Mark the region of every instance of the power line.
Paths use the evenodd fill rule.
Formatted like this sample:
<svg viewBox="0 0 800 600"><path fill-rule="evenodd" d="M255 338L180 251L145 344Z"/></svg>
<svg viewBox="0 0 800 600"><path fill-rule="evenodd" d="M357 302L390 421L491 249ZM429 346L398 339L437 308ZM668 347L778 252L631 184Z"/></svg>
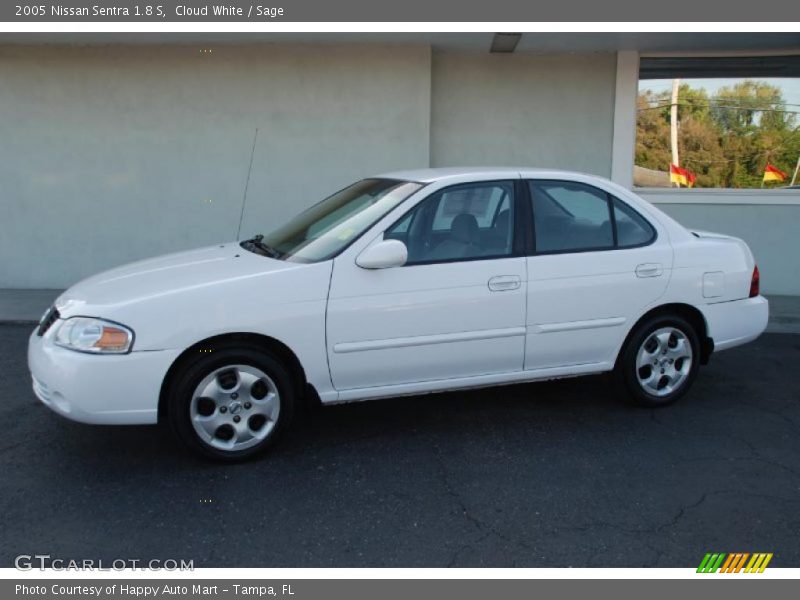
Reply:
<svg viewBox="0 0 800 600"><path fill-rule="evenodd" d="M758 112L768 112L792 114L800 114L800 111L768 108L763 108L736 106L731 106L685 102L679 102L677 106L683 106L699 108L708 108L725 109ZM657 110L670 107L672 104L662 104L660 105L637 108L637 111L653 110Z"/></svg>
<svg viewBox="0 0 800 600"><path fill-rule="evenodd" d="M740 98L733 96L725 97L721 96L717 96L713 98L709 98L709 102L744 102ZM771 104L785 106L796 106L800 107L800 104L781 101L775 101L759 100L766 104Z"/></svg>
<svg viewBox="0 0 800 600"><path fill-rule="evenodd" d="M707 101L717 103L719 102L736 103L742 104L745 100L735 96L717 96L707 99ZM800 107L800 103L795 103L776 100L774 101L758 99L760 103L765 104L784 106L793 106ZM667 89L659 93L666 96Z"/></svg>

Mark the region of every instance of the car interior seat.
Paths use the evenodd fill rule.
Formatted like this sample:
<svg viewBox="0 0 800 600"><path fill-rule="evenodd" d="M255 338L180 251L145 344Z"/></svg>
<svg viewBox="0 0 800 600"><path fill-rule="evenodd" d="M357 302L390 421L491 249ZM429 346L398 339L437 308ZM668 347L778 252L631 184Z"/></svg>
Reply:
<svg viewBox="0 0 800 600"><path fill-rule="evenodd" d="M445 260L453 258L461 258L477 252L479 248L480 229L476 217L470 213L460 213L453 218L447 238L438 244L430 254L430 260Z"/></svg>

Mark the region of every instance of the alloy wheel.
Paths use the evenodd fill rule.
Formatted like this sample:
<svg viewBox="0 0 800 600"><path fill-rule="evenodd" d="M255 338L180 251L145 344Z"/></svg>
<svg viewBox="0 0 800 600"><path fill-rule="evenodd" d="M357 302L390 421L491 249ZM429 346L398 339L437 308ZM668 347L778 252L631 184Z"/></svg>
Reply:
<svg viewBox="0 0 800 600"><path fill-rule="evenodd" d="M217 449L225 451L237 451L249 448L266 439L274 428L280 412L280 394L274 381L264 371L249 365L235 364L217 368L200 381L193 392L190 407L190 418L195 431L203 442Z"/></svg>
<svg viewBox="0 0 800 600"><path fill-rule="evenodd" d="M692 367L693 353L691 342L685 333L678 328L669 326L657 329L647 336L639 348L636 358L636 375L639 383L646 393L659 397L663 397L673 393L682 387L688 379Z"/></svg>

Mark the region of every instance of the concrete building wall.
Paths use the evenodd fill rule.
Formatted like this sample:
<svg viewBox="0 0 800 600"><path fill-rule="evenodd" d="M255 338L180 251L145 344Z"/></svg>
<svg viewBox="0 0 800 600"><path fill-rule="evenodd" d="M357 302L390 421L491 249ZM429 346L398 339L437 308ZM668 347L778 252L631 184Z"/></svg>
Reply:
<svg viewBox="0 0 800 600"><path fill-rule="evenodd" d="M454 165L514 165L565 168L609 177L611 173L611 155L616 74L616 55L612 53L573 55L551 55L435 53L433 57L431 166Z"/></svg>
<svg viewBox="0 0 800 600"><path fill-rule="evenodd" d="M204 54L196 46L76 47L3 47L0 55L0 287L64 287L99 270L144 257L235 238L255 128L259 128L242 234L269 230L294 213L360 177L391 169L421 167L429 165L430 48L426 47L273 45L252 47L218 46Z"/></svg>

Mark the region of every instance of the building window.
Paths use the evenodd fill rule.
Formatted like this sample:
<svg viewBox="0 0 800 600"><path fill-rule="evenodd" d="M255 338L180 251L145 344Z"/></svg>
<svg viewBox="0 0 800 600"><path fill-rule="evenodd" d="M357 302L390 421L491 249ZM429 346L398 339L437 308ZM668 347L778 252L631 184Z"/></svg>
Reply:
<svg viewBox="0 0 800 600"><path fill-rule="evenodd" d="M641 187L754 188L786 188L800 184L800 56L689 58L645 58L641 60L638 94L634 186Z"/></svg>

